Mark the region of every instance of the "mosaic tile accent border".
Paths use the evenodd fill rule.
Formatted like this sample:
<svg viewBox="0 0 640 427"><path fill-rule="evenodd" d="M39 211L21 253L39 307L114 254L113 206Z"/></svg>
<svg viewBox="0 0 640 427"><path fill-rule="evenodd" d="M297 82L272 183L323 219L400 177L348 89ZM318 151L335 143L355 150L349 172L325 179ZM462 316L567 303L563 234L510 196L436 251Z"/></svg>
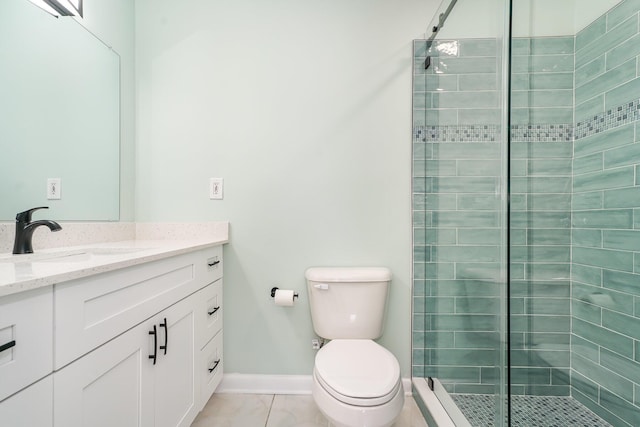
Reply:
<svg viewBox="0 0 640 427"><path fill-rule="evenodd" d="M450 125L446 126L414 126L413 137L414 142L497 142L499 139L499 126L495 125ZM571 142L573 139L573 126L570 124L549 124L547 125L513 125L511 133L512 141L517 142Z"/></svg>
<svg viewBox="0 0 640 427"><path fill-rule="evenodd" d="M575 127L575 138L580 139L620 126L640 120L640 99L638 99L610 109L604 112L577 123Z"/></svg>
<svg viewBox="0 0 640 427"><path fill-rule="evenodd" d="M590 410L574 399L569 397L541 396L512 396L512 425L527 427L576 427L580 426L589 427L611 427L611 425L600 418ZM495 415L494 411L495 399L494 395L464 394L451 394L451 397L473 427L495 426Z"/></svg>
<svg viewBox="0 0 640 427"><path fill-rule="evenodd" d="M511 136L513 142L569 142L587 137L627 124L640 120L640 98L610 109L586 120L578 122L575 126L571 124L544 124L512 125ZM495 142L499 140L500 127L496 125L449 125L441 126L427 125L415 126L413 130L413 142Z"/></svg>
<svg viewBox="0 0 640 427"><path fill-rule="evenodd" d="M494 142L498 141L499 130L499 126L495 125L458 125L436 126L414 126L413 137L414 142Z"/></svg>
<svg viewBox="0 0 640 427"><path fill-rule="evenodd" d="M573 141L574 135L574 128L572 124L549 124L545 125L513 125L511 131L511 137L513 142L569 142Z"/></svg>

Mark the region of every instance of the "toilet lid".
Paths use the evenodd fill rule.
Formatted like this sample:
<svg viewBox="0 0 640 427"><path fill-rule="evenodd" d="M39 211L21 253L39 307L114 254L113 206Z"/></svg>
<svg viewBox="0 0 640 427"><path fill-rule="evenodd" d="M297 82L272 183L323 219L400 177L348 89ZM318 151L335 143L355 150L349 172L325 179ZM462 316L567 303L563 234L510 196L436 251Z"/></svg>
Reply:
<svg viewBox="0 0 640 427"><path fill-rule="evenodd" d="M400 385L400 370L398 362L391 352L371 340L355 340L339 339L330 341L318 351L315 361L315 372L319 381L328 392L345 403L358 404L367 406L383 404L392 398ZM368 404L359 400L369 400ZM360 402L355 403L354 398Z"/></svg>

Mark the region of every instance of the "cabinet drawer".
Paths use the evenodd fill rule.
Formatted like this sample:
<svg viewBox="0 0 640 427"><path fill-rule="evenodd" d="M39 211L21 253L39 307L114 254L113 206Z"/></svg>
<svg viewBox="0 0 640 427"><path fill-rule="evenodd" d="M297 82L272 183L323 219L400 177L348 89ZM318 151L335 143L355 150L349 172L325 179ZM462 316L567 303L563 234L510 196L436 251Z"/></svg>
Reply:
<svg viewBox="0 0 640 427"><path fill-rule="evenodd" d="M222 328L223 324L223 278L200 290L198 295L197 322L198 327L197 336L198 349L202 349Z"/></svg>
<svg viewBox="0 0 640 427"><path fill-rule="evenodd" d="M206 261L206 275L207 283L213 282L223 277L223 251L222 246L217 246L203 251Z"/></svg>
<svg viewBox="0 0 640 427"><path fill-rule="evenodd" d="M53 424L53 380L51 374L38 382L5 400L0 403L0 425L10 427L51 427Z"/></svg>
<svg viewBox="0 0 640 427"><path fill-rule="evenodd" d="M0 353L0 401L51 373L53 366L52 350L53 346L52 323L53 317L52 286L40 289L12 295L0 298L0 348L4 348Z"/></svg>
<svg viewBox="0 0 640 427"><path fill-rule="evenodd" d="M223 376L223 333L221 330L217 335L208 342L204 348L200 351L197 375L200 380L200 410L203 408L221 381Z"/></svg>
<svg viewBox="0 0 640 427"><path fill-rule="evenodd" d="M161 311L165 308L202 288L208 283L205 260L210 257L208 251L199 251L135 266L61 284L55 286L54 296L55 310L55 328L56 340L54 350L54 365L57 370L79 357Z"/></svg>

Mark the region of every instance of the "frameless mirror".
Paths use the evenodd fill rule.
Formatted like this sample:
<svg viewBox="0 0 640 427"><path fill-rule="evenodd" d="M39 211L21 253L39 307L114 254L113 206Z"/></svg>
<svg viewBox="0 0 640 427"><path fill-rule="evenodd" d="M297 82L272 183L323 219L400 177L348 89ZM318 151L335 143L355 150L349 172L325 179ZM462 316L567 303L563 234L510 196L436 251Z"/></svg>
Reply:
<svg viewBox="0 0 640 427"><path fill-rule="evenodd" d="M46 216L50 219L83 221L88 220L116 221L119 217L120 60L118 55L71 17L55 18L26 0L1 0L0 5L0 193L0 220L14 220L16 213L37 206L49 206ZM57 194L48 194L53 184Z"/></svg>

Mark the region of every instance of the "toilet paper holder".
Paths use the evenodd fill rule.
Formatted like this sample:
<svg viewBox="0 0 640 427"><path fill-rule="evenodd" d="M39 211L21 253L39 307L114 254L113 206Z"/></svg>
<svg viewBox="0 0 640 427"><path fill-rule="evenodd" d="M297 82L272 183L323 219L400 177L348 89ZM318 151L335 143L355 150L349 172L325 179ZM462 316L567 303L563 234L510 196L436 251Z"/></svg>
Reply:
<svg viewBox="0 0 640 427"><path fill-rule="evenodd" d="M273 287L271 290L270 294L272 298L275 298L276 291L280 288L276 287ZM293 295L294 301L297 297L298 299L298 293L294 293Z"/></svg>

